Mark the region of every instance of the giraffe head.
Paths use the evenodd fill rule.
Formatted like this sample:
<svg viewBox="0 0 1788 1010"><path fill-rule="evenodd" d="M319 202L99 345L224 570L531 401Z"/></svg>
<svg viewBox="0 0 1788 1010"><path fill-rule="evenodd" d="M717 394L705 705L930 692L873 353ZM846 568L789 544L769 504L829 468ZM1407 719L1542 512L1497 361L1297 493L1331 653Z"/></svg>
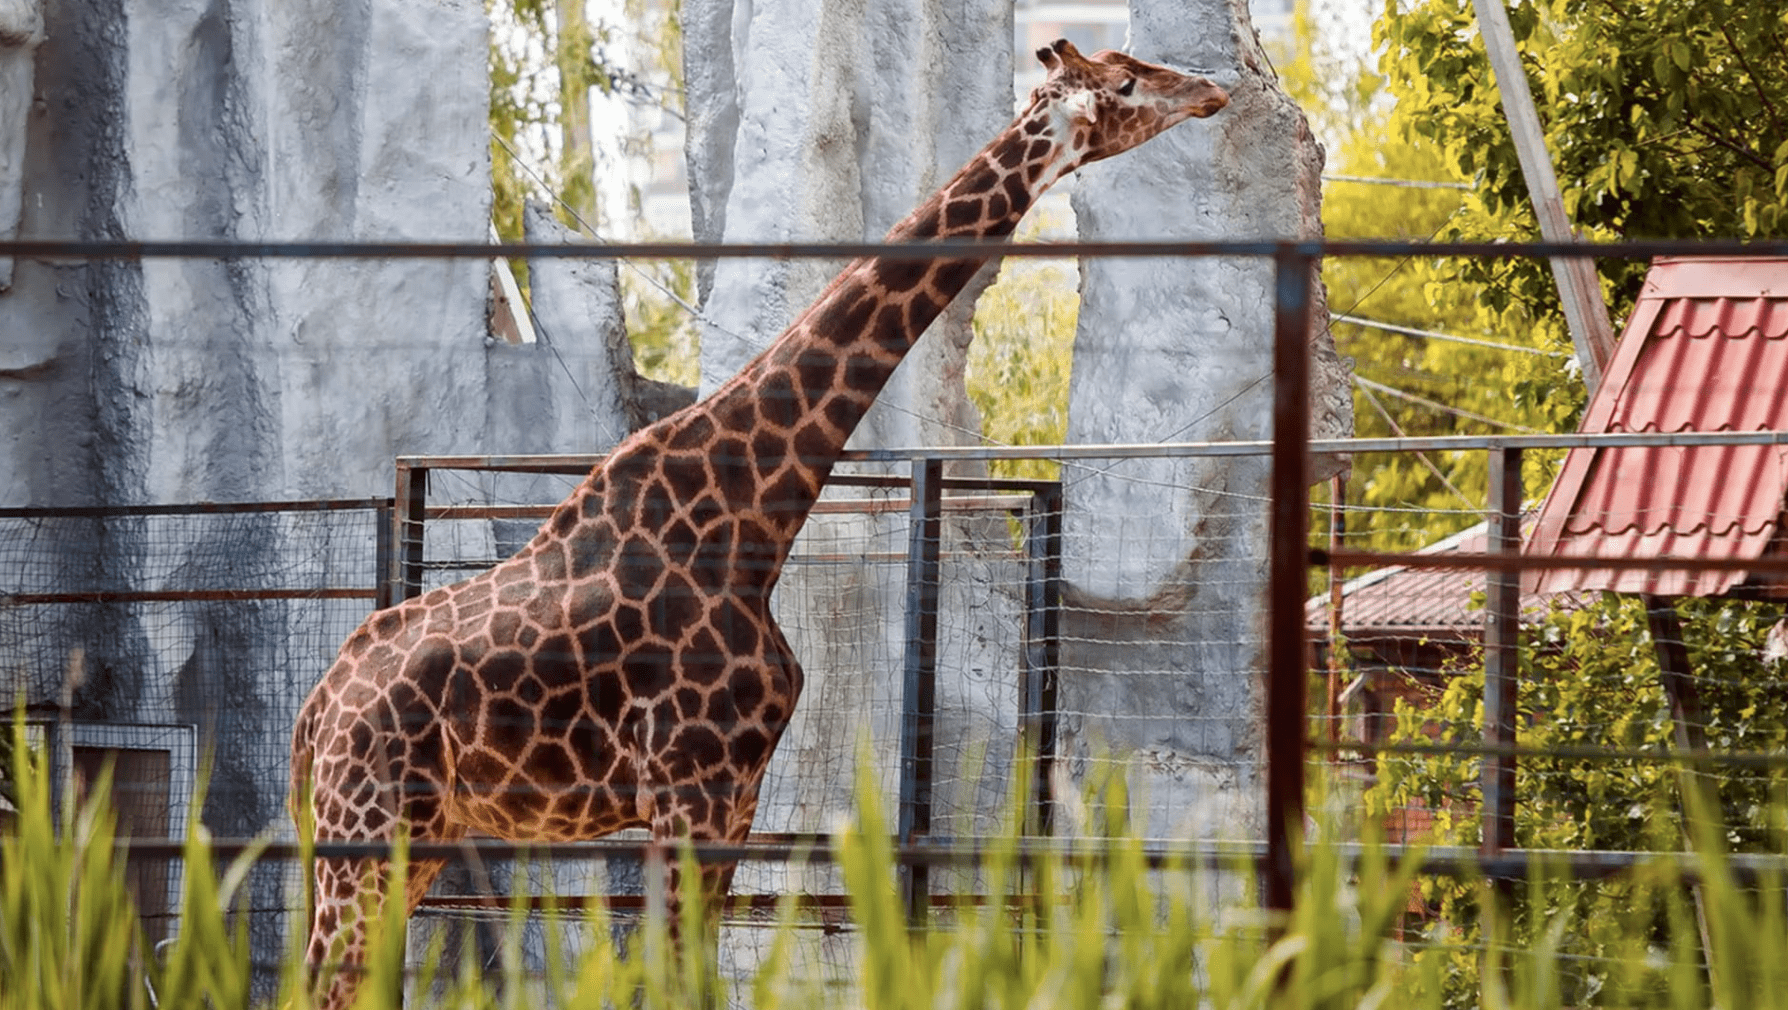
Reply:
<svg viewBox="0 0 1788 1010"><path fill-rule="evenodd" d="M1047 79L1031 96L1032 112L1045 112L1054 122L1056 137L1065 145L1066 164L1061 165L1062 172L1127 151L1188 118L1211 116L1229 104L1229 94L1207 79L1143 61L1110 49L1086 57L1064 38L1035 52L1048 71Z"/></svg>

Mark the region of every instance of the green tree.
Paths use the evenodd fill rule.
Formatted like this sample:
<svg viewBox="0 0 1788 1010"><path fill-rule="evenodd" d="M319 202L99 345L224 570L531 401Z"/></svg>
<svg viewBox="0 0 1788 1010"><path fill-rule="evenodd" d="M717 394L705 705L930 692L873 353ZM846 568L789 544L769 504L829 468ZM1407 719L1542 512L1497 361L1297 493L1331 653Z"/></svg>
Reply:
<svg viewBox="0 0 1788 1010"><path fill-rule="evenodd" d="M1788 223L1788 12L1759 0L1514 0L1510 15L1570 215L1581 231L1593 239L1665 237L1781 237ZM1380 51L1377 73L1325 54L1306 40L1282 65L1287 84L1329 143L1324 219L1329 236L1481 241L1538 239L1532 211L1469 0L1389 0L1373 34ZM1360 436L1571 430L1586 400L1548 268L1538 260L1457 258L1401 262L1336 258L1323 267L1333 312L1528 348L1538 354L1493 349L1334 323L1337 346L1357 363L1356 422ZM1374 510L1352 521L1371 547L1412 548L1476 521L1466 510L1482 504L1487 466L1482 453L1358 458L1348 502ZM1646 264L1605 259L1599 266L1616 325L1629 312ZM1371 186L1337 177L1371 177L1463 183L1464 190L1421 190ZM1543 487L1559 455L1530 453L1527 487ZM1384 386L1443 405L1457 414L1393 395ZM1433 510L1417 523L1399 509Z"/></svg>
<svg viewBox="0 0 1788 1010"><path fill-rule="evenodd" d="M1080 301L1073 265L1055 261L1011 259L1002 264L999 277L979 298L972 324L974 339L968 349L965 376L967 395L981 416L983 433L992 444L1029 445L1060 444L1065 441L1070 369ZM1052 479L1059 477L1059 464L1046 460L993 461L988 470L997 477ZM1019 240L1034 240L1047 223L1040 220L1027 223Z"/></svg>
<svg viewBox="0 0 1788 1010"><path fill-rule="evenodd" d="M1565 369L1569 344L1540 326L1508 327L1506 315L1488 309L1477 285L1456 282L1443 264L1416 258L1331 257L1322 265L1337 349L1355 363L1355 433L1362 437L1486 434L1569 428L1580 400L1525 396L1524 389L1576 383ZM1300 11L1292 50L1276 56L1285 87L1305 111L1327 151L1322 219L1328 238L1435 239L1467 212L1474 198L1470 183L1433 139L1399 127L1400 107L1384 76L1360 57L1327 50L1306 12ZM1377 453L1356 455L1346 494L1350 545L1393 550L1417 548L1480 521L1487 487L1487 456L1480 451L1448 454ZM1531 452L1529 486L1542 486L1555 461ZM1359 319L1463 339L1423 336L1349 321ZM1326 522L1319 520L1313 536L1327 539Z"/></svg>
<svg viewBox="0 0 1788 1010"><path fill-rule="evenodd" d="M1728 237L1777 238L1788 233L1788 7L1761 0L1510 0L1509 15L1568 213L1580 233L1591 239ZM1440 234L1441 239L1536 241L1538 228L1477 28L1471 0L1388 0L1375 30L1401 137L1437 147L1458 176L1472 180L1473 197ZM1544 332L1556 341L1562 336L1556 293L1546 264L1529 259L1459 259L1445 265L1446 275L1481 292L1485 305L1515 326L1544 321ZM1617 324L1631 308L1646 264L1605 259L1598 264Z"/></svg>
<svg viewBox="0 0 1788 1010"><path fill-rule="evenodd" d="M485 0L491 24L489 58L489 119L491 136L493 219L499 238L509 242L522 240L522 206L531 199L548 203L568 226L579 227L578 215L594 216L594 192L589 89L613 90L615 69L600 47L608 37L608 29L590 25L584 16L582 0Z"/></svg>
<svg viewBox="0 0 1788 1010"><path fill-rule="evenodd" d="M1679 795L1681 769L1660 756L1673 747L1674 724L1641 600L1609 593L1579 608L1555 610L1523 633L1519 651L1519 744L1531 749L1600 749L1621 757L1521 756L1516 763L1516 845L1532 849L1670 851L1682 848L1686 830ZM1781 754L1788 745L1788 712L1778 703L1788 661L1764 658L1768 633L1785 616L1781 604L1686 598L1676 606L1702 701L1709 748L1737 755ZM1376 782L1365 794L1367 812L1380 816L1411 807L1432 811L1435 844L1475 846L1481 838L1480 757L1466 753L1383 754L1379 757ZM1782 801L1788 768L1719 763L1700 770L1699 781L1712 784L1724 845L1736 852L1780 851ZM1398 702L1394 743L1475 745L1482 743L1484 673L1481 656L1470 656L1452 670L1443 690L1429 702ZM1428 878L1422 886L1441 932L1454 931L1432 955L1455 965L1454 1002L1476 1006L1475 958L1463 953L1480 940L1478 888L1454 879ZM1534 940L1531 923L1563 908L1580 924L1620 920L1636 885L1629 879L1565 883L1519 907L1517 942ZM1596 960L1610 953L1594 930L1572 935L1566 946L1583 968L1570 979L1578 989L1567 1002L1588 1003L1602 980ZM1670 928L1661 911L1646 928L1666 940Z"/></svg>

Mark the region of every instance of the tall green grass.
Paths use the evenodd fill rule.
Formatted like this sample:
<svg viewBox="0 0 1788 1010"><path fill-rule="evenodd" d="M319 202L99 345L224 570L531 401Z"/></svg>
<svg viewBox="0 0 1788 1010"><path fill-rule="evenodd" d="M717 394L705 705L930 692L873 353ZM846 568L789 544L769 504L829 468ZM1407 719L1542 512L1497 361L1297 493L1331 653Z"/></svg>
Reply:
<svg viewBox="0 0 1788 1010"><path fill-rule="evenodd" d="M1340 847L1318 842L1303 853L1295 909L1277 921L1242 900L1213 906L1211 871L1185 864L1153 865L1118 813L1084 830L1105 842L1100 859L1023 861L1015 832L994 838L978 871L977 890L1011 899L942 910L931 929L911 930L896 885L896 863L881 805L866 784L856 817L836 838L854 928L848 979L823 981L802 958L798 908L785 898L767 949L750 977L724 983L704 945L672 943L659 924L618 931L598 904L588 915L589 942L575 958L547 931L546 972L523 973L519 925L511 930L495 977L482 977L470 958L444 978L438 942L407 973L403 921L394 911L378 918L358 1005L365 1010L396 1008L407 981L414 1004L458 1010L642 1007L646 1010L738 1003L768 1010L952 1008L1210 1008L1214 1010L1441 1007L1458 960L1483 954L1446 946L1444 923L1401 923L1415 871L1369 845L1359 860L1344 859ZM202 827L189 825L177 937L159 955L146 949L126 888L103 783L80 809L54 813L47 764L19 745L14 754L19 816L0 841L0 1010L104 1010L151 1007L229 1010L251 1006L249 940L232 909L253 854L222 868L210 859ZM1745 888L1712 851L1701 863L1711 942L1705 965L1685 884L1663 863L1634 873L1631 908L1599 922L1575 922L1562 913L1532 932L1539 939L1524 949L1500 952L1482 971L1481 1004L1511 1010L1562 1010L1563 939L1574 931L1595 931L1616 949L1590 1004L1622 1008L1788 1010L1788 935L1782 880ZM305 1010L307 985L296 939L284 971L281 1005ZM1530 909L1547 909L1546 892L1567 882L1544 872L1524 886ZM690 906L683 935L700 935L700 911ZM1121 802L1088 807L1121 812Z"/></svg>

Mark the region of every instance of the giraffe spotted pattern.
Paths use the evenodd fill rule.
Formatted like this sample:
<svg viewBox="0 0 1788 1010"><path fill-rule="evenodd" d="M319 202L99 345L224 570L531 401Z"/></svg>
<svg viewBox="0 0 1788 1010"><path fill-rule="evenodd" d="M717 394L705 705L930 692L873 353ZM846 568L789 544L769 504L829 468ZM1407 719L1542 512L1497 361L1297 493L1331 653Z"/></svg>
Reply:
<svg viewBox="0 0 1788 1010"><path fill-rule="evenodd" d="M589 839L628 827L647 827L656 839L742 840L750 830L763 773L801 693L802 671L771 615L770 597L790 548L847 440L905 353L985 261L977 258L865 259L852 262L774 343L710 397L628 437L554 512L526 548L485 573L373 614L348 640L301 710L293 734L291 805L296 818L312 817L318 839L452 842L471 832L528 842ZM1213 115L1229 98L1211 82L1108 51L1086 58L1063 39L1037 52L1050 74L1016 121L889 234L889 241L1006 237L1045 188L1077 166L1127 150L1185 119ZM385 901L382 861L329 858L316 862L308 955L314 969L364 961L365 927L359 911ZM344 1010L352 1002L356 972L318 970L317 993L322 1010ZM730 884L732 865L706 865L699 883L713 915ZM414 862L403 900L412 911L443 864ZM682 884L671 871L673 903Z"/></svg>

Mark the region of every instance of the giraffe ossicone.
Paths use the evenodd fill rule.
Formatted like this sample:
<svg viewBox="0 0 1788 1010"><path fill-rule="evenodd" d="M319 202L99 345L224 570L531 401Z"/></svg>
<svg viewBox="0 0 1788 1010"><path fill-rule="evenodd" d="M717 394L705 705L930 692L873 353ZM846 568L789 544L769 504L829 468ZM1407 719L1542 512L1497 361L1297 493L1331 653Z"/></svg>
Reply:
<svg viewBox="0 0 1788 1010"><path fill-rule="evenodd" d="M454 841L471 832L524 841L578 840L643 826L660 839L742 840L750 830L764 770L801 693L802 671L771 615L770 600L784 561L847 440L905 353L984 263L982 258L870 258L851 262L777 340L707 398L632 434L589 474L519 553L475 577L374 613L352 634L299 713L293 735L290 798L294 816L309 813L319 840ZM1211 116L1228 104L1228 94L1207 80L1109 51L1087 57L1062 39L1036 53L1049 74L1014 122L887 235L890 242L1005 237L1046 188L1075 167L1128 150L1187 118ZM381 862L319 858L314 873L308 956L314 968L331 958L355 966L365 955L364 908L385 902ZM356 971L322 972L318 992L322 1010L344 1010L352 1000ZM707 865L700 884L713 914L730 886L733 866ZM443 864L414 861L403 899L412 912Z"/></svg>

